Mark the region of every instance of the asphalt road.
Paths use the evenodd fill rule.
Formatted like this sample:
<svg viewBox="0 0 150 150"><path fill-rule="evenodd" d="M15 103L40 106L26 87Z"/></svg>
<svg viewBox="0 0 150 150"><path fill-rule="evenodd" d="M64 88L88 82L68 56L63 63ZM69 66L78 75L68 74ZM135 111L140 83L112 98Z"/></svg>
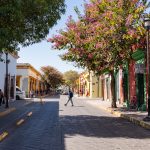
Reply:
<svg viewBox="0 0 150 150"><path fill-rule="evenodd" d="M150 131L138 126L131 123L123 119L114 116L104 111L87 104L85 100L74 100L74 108L69 103L68 106L64 106L64 104L67 100L67 96L62 96L61 99L55 98L48 98L44 99L44 104L42 104L37 101L29 105L24 107L17 111L3 118L0 118L0 131L8 131L9 135L0 143L0 150L88 150L86 149L93 150L150 150ZM24 122L20 125L15 125L17 120L24 118ZM28 118L27 114L32 111L32 115Z"/></svg>

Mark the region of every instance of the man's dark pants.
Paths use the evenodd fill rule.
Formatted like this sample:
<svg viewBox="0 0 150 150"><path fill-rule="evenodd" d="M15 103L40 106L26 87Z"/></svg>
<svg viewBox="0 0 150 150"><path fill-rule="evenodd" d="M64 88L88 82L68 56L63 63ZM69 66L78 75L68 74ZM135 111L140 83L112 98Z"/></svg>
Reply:
<svg viewBox="0 0 150 150"><path fill-rule="evenodd" d="M69 101L70 101L73 107L73 103L72 98L69 98L66 104L65 105L66 107Z"/></svg>

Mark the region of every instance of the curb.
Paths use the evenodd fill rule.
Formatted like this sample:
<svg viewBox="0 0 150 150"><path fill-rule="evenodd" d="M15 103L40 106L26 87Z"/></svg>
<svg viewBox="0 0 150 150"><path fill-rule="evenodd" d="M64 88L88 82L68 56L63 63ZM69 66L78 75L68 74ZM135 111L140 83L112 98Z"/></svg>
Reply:
<svg viewBox="0 0 150 150"><path fill-rule="evenodd" d="M15 111L17 109L14 107L11 108L2 112L0 112L0 117L6 116L8 114Z"/></svg>
<svg viewBox="0 0 150 150"><path fill-rule="evenodd" d="M92 105L97 107L98 108L106 111L116 116L127 120L133 123L142 127L146 129L150 129L150 123L148 123L142 120L140 120L134 117L129 116L128 114L124 114L118 111L115 111L109 108L105 108L95 105L92 104ZM90 102L89 104L91 104Z"/></svg>
<svg viewBox="0 0 150 150"><path fill-rule="evenodd" d="M15 107L11 107L13 108L9 108L9 109L2 112L0 112L0 117L3 117L9 114L10 113L11 113L17 110L17 108ZM24 106L28 105L32 103L32 101L30 102L28 102L22 105L23 106Z"/></svg>
<svg viewBox="0 0 150 150"><path fill-rule="evenodd" d="M134 117L132 117L126 114L124 114L118 111L111 110L108 108L106 109L104 110L106 110L112 114L127 120L135 124L144 127L142 128L150 129L150 124L142 120L140 120Z"/></svg>
<svg viewBox="0 0 150 150"><path fill-rule="evenodd" d="M150 129L150 124L149 124L146 122L142 120L137 119L133 117L131 117L125 114L121 114L121 118L123 118L132 122L135 124L139 125L140 126L141 126L146 129Z"/></svg>

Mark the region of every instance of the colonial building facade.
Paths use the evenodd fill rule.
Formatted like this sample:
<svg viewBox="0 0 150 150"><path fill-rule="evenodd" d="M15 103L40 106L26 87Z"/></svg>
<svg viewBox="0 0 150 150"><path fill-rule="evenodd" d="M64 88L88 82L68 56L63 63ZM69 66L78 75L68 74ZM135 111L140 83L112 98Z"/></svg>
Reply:
<svg viewBox="0 0 150 150"><path fill-rule="evenodd" d="M31 92L35 94L36 96L39 92L43 92L45 89L45 87L41 80L41 76L40 72L35 69L31 64L27 63L17 63L17 72L16 85L23 91L25 91L27 97L30 97L30 94Z"/></svg>
<svg viewBox="0 0 150 150"><path fill-rule="evenodd" d="M93 73L95 72L89 71L91 72L86 71L82 73L81 72L79 79L75 82L78 82L78 88L79 94L80 96L84 96L92 98L101 98L102 100L106 100L111 101L112 97L111 90L111 78L109 74L107 73L101 74L103 75L97 76ZM118 102L123 104L124 102L124 97L123 80L123 72L121 68L115 75L116 81L115 86L116 84L116 99Z"/></svg>
<svg viewBox="0 0 150 150"><path fill-rule="evenodd" d="M147 99L147 95L146 94L148 90L148 86L146 82L147 81L146 68L145 62L144 55L140 53L135 52L132 60L130 60L124 68L120 67L120 69L114 73L115 79L115 89L116 101L121 104L125 105L129 108L134 108L140 110L146 110ZM88 72L86 71L82 73L81 72L79 79L77 80L78 82L79 95L88 97L93 98L101 98L101 99L110 101L112 100L111 85L111 76L106 72L99 76L96 76L93 71Z"/></svg>

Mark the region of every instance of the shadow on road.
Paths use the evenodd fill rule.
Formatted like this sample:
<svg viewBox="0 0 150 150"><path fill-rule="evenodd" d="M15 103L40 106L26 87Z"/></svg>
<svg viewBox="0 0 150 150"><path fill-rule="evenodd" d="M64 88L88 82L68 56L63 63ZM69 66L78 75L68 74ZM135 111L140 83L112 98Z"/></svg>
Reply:
<svg viewBox="0 0 150 150"><path fill-rule="evenodd" d="M66 134L67 135L72 136L79 134L77 135L80 135L88 137L107 138L115 138L117 137L122 138L126 138L143 139L150 138L150 134L149 130L144 129L129 122L120 118L113 117L99 116L92 116L80 115L78 116L61 116L60 118L60 122L62 126L63 130L64 138Z"/></svg>
<svg viewBox="0 0 150 150"><path fill-rule="evenodd" d="M50 149L54 150L57 149L62 150L66 150L65 139L70 138L74 136L81 135L86 137L107 138L123 138L130 139L128 138L141 139L150 139L150 134L149 130L146 130L127 121L120 118L104 116L100 116L84 115L78 115L74 114L74 116L68 115L70 114L66 112L67 115L59 115L59 113L64 111L59 107L59 101L54 99L54 100L47 101L41 106L39 102L35 102L34 105L27 106L22 109L17 111L10 116L6 121L11 118L15 117L29 109L33 111L33 116L27 119L24 125L19 128L14 127L14 128L11 132L11 136L7 139L0 145L0 149L12 150L12 146L14 150L21 149L25 148L27 150L31 149L35 150L39 149L40 150L46 150ZM86 106L78 105L79 109ZM77 111L77 108L73 108ZM18 141L19 138L19 143Z"/></svg>

